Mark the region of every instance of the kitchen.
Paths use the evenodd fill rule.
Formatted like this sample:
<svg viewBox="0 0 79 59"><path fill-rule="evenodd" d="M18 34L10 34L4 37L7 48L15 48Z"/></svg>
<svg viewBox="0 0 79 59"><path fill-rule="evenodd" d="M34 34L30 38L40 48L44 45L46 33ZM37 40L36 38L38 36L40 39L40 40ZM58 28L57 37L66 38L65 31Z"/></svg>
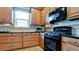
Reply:
<svg viewBox="0 0 79 59"><path fill-rule="evenodd" d="M77 7L0 7L0 51L79 51L79 32L78 34L79 30L78 30L79 28L79 19L78 21L79 15L79 8ZM63 30L63 28L66 29L68 30ZM49 42L48 40L50 39L51 41ZM58 32L62 31L61 32L61 33ZM56 41L54 40L57 39ZM50 47L47 46L49 45ZM51 36L52 34L52 38Z"/></svg>

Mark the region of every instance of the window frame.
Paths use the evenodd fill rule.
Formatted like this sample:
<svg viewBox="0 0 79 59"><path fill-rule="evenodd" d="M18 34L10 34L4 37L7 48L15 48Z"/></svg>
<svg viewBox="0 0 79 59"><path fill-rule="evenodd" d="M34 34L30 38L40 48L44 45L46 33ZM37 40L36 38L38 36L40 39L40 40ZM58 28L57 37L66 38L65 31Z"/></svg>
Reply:
<svg viewBox="0 0 79 59"><path fill-rule="evenodd" d="M29 7L13 7L12 10L12 22L14 25L14 27L21 28L26 28L30 27L31 21L31 9L30 7L27 11L27 9L25 9ZM28 21L28 26L27 27L23 26L25 27L20 26L22 27L18 26L17 25L17 19L20 20L22 20L17 18L16 19L15 12L16 11L28 12L29 14L29 20L25 19ZM24 18L23 20L25 20Z"/></svg>

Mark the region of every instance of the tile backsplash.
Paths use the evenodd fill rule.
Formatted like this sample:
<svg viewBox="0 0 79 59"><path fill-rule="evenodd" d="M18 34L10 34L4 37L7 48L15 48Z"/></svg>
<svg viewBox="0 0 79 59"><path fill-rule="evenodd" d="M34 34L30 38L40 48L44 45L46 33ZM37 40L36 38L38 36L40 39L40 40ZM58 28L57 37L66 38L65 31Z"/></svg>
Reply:
<svg viewBox="0 0 79 59"><path fill-rule="evenodd" d="M72 33L73 35L79 37L79 20L71 21L67 20L63 20L65 21L58 22L53 25L52 26L52 30L53 28L53 27L60 26L71 26L73 28Z"/></svg>
<svg viewBox="0 0 79 59"><path fill-rule="evenodd" d="M40 26L31 26L28 28L16 28L12 26L5 26L1 25L0 28L0 32L4 31L7 32L7 31L10 32L35 32L37 27L42 27Z"/></svg>
<svg viewBox="0 0 79 59"><path fill-rule="evenodd" d="M18 28L10 27L10 32L35 32L36 31L36 27L24 28Z"/></svg>

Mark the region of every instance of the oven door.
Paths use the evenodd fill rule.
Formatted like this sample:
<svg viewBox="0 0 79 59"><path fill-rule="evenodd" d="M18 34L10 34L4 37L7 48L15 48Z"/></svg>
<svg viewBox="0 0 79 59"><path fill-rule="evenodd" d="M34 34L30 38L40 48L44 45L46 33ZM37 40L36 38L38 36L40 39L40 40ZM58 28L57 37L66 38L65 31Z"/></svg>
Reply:
<svg viewBox="0 0 79 59"><path fill-rule="evenodd" d="M61 49L61 41L60 40L56 40L60 38L51 37L53 38L49 37L46 37L45 35L44 39L45 37L45 42L44 43L45 47L45 51L60 51Z"/></svg>

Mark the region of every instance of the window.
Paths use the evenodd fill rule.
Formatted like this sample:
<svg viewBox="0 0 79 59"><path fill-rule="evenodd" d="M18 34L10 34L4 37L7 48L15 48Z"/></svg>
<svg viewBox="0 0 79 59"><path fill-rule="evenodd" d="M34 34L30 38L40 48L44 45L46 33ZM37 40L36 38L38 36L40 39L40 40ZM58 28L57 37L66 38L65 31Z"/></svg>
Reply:
<svg viewBox="0 0 79 59"><path fill-rule="evenodd" d="M13 22L15 27L21 27L28 28L30 25L31 13L31 12L30 8L25 8L21 7L23 8L14 7L13 10Z"/></svg>

